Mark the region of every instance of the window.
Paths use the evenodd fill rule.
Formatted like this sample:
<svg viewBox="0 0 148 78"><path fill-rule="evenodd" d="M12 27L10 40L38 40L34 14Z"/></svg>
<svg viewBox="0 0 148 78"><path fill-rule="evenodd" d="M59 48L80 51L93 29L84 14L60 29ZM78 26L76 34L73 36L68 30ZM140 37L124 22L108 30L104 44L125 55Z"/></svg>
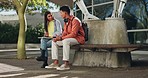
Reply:
<svg viewBox="0 0 148 78"><path fill-rule="evenodd" d="M100 18L104 18L110 16L112 12L112 8L111 10L109 9L114 7L112 7L113 5L113 0L84 0L84 2L90 14L92 14ZM81 10L77 7L79 6L76 6L76 10L74 11L76 16L77 16L77 13L80 18L78 18L82 20L83 19L83 15L82 12L78 12Z"/></svg>

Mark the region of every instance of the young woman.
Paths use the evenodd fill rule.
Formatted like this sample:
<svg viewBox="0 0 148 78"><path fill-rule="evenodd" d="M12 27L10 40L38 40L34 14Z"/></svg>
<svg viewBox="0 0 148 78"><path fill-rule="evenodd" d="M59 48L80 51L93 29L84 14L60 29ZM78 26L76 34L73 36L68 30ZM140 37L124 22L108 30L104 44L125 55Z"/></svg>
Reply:
<svg viewBox="0 0 148 78"><path fill-rule="evenodd" d="M40 44L41 55L35 59L38 61L43 61L43 66L42 64L41 68L45 68L45 66L48 66L48 62L47 64L48 58L48 52L47 48L50 48L51 47L52 39L57 36L60 36L62 33L62 27L60 21L54 18L51 12L47 11L46 13L45 11L44 20L44 24L45 32L44 37L41 38L41 46Z"/></svg>

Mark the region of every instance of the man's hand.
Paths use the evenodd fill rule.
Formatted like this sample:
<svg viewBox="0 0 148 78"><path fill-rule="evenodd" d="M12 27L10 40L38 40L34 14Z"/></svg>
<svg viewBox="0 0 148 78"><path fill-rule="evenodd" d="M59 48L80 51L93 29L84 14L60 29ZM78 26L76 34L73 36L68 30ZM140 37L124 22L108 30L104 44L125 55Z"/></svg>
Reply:
<svg viewBox="0 0 148 78"><path fill-rule="evenodd" d="M57 37L52 40L55 42L63 40L61 39L63 38L59 36L55 36Z"/></svg>

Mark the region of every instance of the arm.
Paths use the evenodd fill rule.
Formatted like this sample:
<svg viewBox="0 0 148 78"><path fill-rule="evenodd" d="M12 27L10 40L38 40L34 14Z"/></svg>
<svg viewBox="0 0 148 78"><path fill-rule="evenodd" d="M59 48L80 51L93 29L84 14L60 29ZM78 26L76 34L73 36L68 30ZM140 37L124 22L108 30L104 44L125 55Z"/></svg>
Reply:
<svg viewBox="0 0 148 78"><path fill-rule="evenodd" d="M66 25L64 23L64 29L62 33L62 37L66 35L66 30L65 32L66 28Z"/></svg>
<svg viewBox="0 0 148 78"><path fill-rule="evenodd" d="M53 35L54 36L58 35L58 36L62 34L62 28L61 24L59 20L56 20L55 23L56 27L55 25L56 29L56 30Z"/></svg>

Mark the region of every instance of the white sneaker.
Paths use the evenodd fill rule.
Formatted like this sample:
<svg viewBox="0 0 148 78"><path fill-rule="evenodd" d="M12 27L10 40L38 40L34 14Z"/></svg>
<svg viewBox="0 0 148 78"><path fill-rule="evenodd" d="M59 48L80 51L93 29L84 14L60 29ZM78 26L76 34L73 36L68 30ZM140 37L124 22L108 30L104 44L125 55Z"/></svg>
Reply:
<svg viewBox="0 0 148 78"><path fill-rule="evenodd" d="M60 66L57 64L51 63L53 64L51 64L47 66L44 67L48 69L51 68L58 68Z"/></svg>
<svg viewBox="0 0 148 78"><path fill-rule="evenodd" d="M55 68L58 70L69 70L70 68L70 67L65 65L65 64L60 65L62 66Z"/></svg>

